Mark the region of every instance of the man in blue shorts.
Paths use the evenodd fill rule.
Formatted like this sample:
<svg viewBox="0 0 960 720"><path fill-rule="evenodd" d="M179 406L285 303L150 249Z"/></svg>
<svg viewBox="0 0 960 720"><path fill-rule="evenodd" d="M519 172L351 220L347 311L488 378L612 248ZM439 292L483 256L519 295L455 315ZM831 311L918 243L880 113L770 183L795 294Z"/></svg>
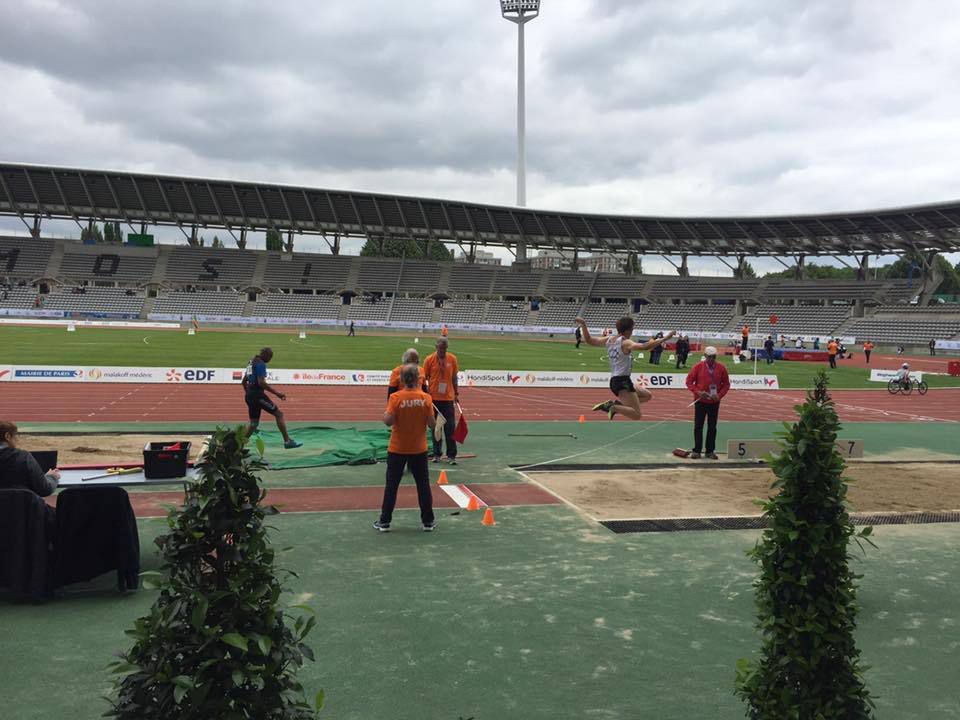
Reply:
<svg viewBox="0 0 960 720"><path fill-rule="evenodd" d="M285 449L301 448L302 444L289 437L285 420L282 412L274 402L268 398L267 392L283 400L287 399L285 394L269 385L267 381L267 365L273 357L272 348L266 347L260 350L259 354L252 359L245 370L242 382L245 393L245 398L249 413L248 436L258 431L259 424L262 411L266 411L274 416L279 430L283 437Z"/></svg>

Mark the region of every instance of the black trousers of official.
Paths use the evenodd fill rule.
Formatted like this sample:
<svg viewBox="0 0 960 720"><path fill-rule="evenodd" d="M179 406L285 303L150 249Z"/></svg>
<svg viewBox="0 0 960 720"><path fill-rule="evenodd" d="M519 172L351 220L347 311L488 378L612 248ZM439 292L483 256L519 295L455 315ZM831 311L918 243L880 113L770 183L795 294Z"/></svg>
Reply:
<svg viewBox="0 0 960 720"><path fill-rule="evenodd" d="M434 523L434 516L428 468L428 458L426 452L412 455L388 452L385 487L380 519L380 523L390 525L392 518L392 514L395 507L399 488L405 468L409 468L415 479L422 524L430 524Z"/></svg>
<svg viewBox="0 0 960 720"><path fill-rule="evenodd" d="M434 400L433 403L438 413L444 417L445 421L443 432L446 441L447 457L454 459L457 455L457 442L453 439L453 435L455 428L455 402L451 400ZM433 435L433 456L438 457L443 456L444 443L443 439L437 440L435 435Z"/></svg>
<svg viewBox="0 0 960 720"><path fill-rule="evenodd" d="M704 403L698 400L695 405L694 444L693 452L700 453L703 449L707 453L715 452L719 407L720 403ZM705 420L707 425L706 444L705 449L703 443L703 433Z"/></svg>
<svg viewBox="0 0 960 720"><path fill-rule="evenodd" d="M866 364L870 363L871 352L873 352L870 350L864 350L864 352Z"/></svg>
<svg viewBox="0 0 960 720"><path fill-rule="evenodd" d="M832 354L828 356L829 360L829 364L830 368L835 369L837 368L837 363L836 365L837 356L834 354Z"/></svg>

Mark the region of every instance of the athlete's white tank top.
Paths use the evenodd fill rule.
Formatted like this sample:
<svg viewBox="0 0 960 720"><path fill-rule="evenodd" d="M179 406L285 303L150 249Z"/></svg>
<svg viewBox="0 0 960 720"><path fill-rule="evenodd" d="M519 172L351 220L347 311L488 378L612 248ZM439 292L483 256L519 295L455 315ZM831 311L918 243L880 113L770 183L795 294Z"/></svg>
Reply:
<svg viewBox="0 0 960 720"><path fill-rule="evenodd" d="M612 376L628 376L631 374L633 358L632 353L624 352L622 348L622 342L624 338L620 335L615 335L608 338L606 342L606 347Z"/></svg>

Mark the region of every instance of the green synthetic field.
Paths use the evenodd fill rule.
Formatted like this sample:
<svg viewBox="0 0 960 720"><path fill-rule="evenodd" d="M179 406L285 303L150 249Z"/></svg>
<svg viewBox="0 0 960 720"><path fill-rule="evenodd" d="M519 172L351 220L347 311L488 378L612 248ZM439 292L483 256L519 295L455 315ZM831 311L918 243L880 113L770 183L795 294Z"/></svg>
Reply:
<svg viewBox="0 0 960 720"><path fill-rule="evenodd" d="M483 528L475 514L441 511L436 534L418 532L416 510L397 511L394 532L383 536L370 527L376 511L283 514L271 520L274 547L292 547L278 562L297 573L285 580L287 604L307 603L316 610L319 625L307 640L317 657L297 674L311 695L323 687L328 701L320 720L418 719L533 720L734 720L745 717L745 707L733 694L735 662L759 649L752 584L757 568L745 555L760 535L755 531L613 534L566 505L496 508L497 527ZM865 555L854 549L854 567L860 579L857 639L880 719L947 720L960 718L955 676L960 650L956 641L958 577L952 570L960 560L960 523L878 527ZM155 589L120 597L112 590L113 574L69 588L66 597L43 606L0 601L1 653L8 661L0 675L0 694L8 720L99 717L105 710L110 678L104 666L133 641L123 634L157 597ZM468 446L478 457L448 469L454 482L522 482L507 464L536 462L622 438L633 460L661 457L689 437L690 423L668 423L639 442L629 440L635 424L558 423L556 429L576 433L578 439L511 437L530 428L524 423L477 423ZM940 423L849 423L844 431L893 456L956 452L953 427ZM383 465L264 472L265 487L336 487L383 484ZM163 518L138 520L143 570L158 569L154 538L168 530ZM770 435L779 423L721 423L721 438ZM157 433L208 428L209 424L150 424ZM29 430L78 431L77 424L30 424ZM95 426L100 431L123 430L124 424ZM355 423L364 430L380 427L378 423Z"/></svg>
<svg viewBox="0 0 960 720"><path fill-rule="evenodd" d="M414 334L361 334L353 338L338 334L310 333L304 341L299 339L296 332L203 330L193 337L184 331L81 328L69 334L64 328L4 327L0 329L0 363L25 364L156 367L189 365L195 367L243 367L263 344L274 347L273 368L340 368L373 370L394 368L405 349L414 345ZM537 337L450 337L450 351L457 355L462 369L584 371L605 371L609 368L603 350L583 345L577 351L571 339L548 339ZM820 364L780 362L770 366L760 362L758 372L777 374L783 388L809 388ZM867 369L848 366L832 371L832 388L863 388L884 389L882 384L869 382ZM651 366L646 359L636 361L636 372L655 368L661 372L676 372L665 351L661 365ZM930 387L960 387L960 378L926 375ZM728 357L723 359L733 373L752 374L753 363L734 365ZM433 336L421 336L418 346L424 356L433 350Z"/></svg>
<svg viewBox="0 0 960 720"><path fill-rule="evenodd" d="M754 622L752 582L756 569L744 554L759 535L753 531L616 535L589 524L566 506L511 508L498 512L498 527L489 529L464 516L443 519L438 533L395 532L384 537L369 528L370 513L287 514L273 520L275 546L294 546L282 559L299 576L288 581L287 603L307 602L317 610L318 626L308 640L317 658L297 674L310 693L325 689L327 701L320 720L422 719L529 720L735 720L745 717L745 706L732 694L736 659L753 655L761 643ZM956 581L948 569L960 561L960 525L884 526L873 534L877 548L854 562L861 574L857 639L881 719L948 720L960 717L956 688ZM157 593L145 590L123 598L110 591L112 576L74 590L70 597L48 606L0 605L8 670L0 676L6 718L10 720L90 719L103 715L110 682L104 666L132 642L123 633L152 603ZM139 520L145 570L157 569L152 539L167 530L163 519ZM396 513L396 524L414 525L415 510Z"/></svg>

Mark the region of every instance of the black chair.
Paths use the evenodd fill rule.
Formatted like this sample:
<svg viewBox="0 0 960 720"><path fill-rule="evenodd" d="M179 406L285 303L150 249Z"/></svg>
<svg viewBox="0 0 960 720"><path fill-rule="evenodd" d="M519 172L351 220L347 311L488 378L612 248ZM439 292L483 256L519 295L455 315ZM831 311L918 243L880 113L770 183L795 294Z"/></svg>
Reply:
<svg viewBox="0 0 960 720"><path fill-rule="evenodd" d="M139 536L134 514L127 492L121 487L66 488L58 495L56 516L57 532L54 578L55 586L59 587L76 582L85 582L112 570L117 570L118 587L121 591L137 589L139 582L140 557Z"/></svg>
<svg viewBox="0 0 960 720"><path fill-rule="evenodd" d="M54 511L37 495L28 489L8 488L0 490L0 588L6 588L21 596L26 596L36 601L50 597L52 590L52 547L55 535Z"/></svg>

